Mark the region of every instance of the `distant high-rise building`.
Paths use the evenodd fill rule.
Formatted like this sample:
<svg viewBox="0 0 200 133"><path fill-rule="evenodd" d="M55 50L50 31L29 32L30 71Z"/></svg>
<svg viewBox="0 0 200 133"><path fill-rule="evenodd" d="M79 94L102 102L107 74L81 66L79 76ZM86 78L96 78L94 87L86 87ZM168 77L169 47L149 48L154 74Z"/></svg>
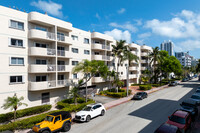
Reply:
<svg viewBox="0 0 200 133"><path fill-rule="evenodd" d="M161 42L160 49L163 50L167 51L170 56L173 56L174 54L173 48L174 48L173 42L169 40L170 41L164 41L162 44Z"/></svg>

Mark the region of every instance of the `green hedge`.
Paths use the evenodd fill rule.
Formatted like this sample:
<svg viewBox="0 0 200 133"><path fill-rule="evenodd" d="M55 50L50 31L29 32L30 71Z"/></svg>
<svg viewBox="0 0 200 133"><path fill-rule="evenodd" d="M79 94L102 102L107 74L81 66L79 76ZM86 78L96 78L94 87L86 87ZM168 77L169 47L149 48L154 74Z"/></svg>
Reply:
<svg viewBox="0 0 200 133"><path fill-rule="evenodd" d="M68 99L66 99L59 102L57 102L57 106L55 106L59 109L68 108L70 106L72 105L70 104L74 105L74 99L72 98ZM81 98L77 98L77 103L80 104L81 103L85 103L85 98L83 98L79 97ZM88 101L91 101L89 98Z"/></svg>
<svg viewBox="0 0 200 133"><path fill-rule="evenodd" d="M42 113L51 109L52 106L50 105L40 105L42 106L37 106L24 109L20 110L19 109L16 113L16 118L20 118L25 116L29 116L35 114ZM1 123L12 120L13 118L14 120L14 112L10 112L5 114L0 114L0 123Z"/></svg>
<svg viewBox="0 0 200 133"><path fill-rule="evenodd" d="M13 131L15 128L15 130L31 128L37 123L38 123L44 120L45 117L49 114L60 111L67 111L72 112L81 110L82 108L88 104L94 103L94 101L90 100L89 102L76 105L71 105L70 107L66 108L64 108L61 110L52 111L47 113L42 114L28 118L22 120L16 121L16 122L3 125L0 125L0 132L8 130Z"/></svg>
<svg viewBox="0 0 200 133"><path fill-rule="evenodd" d="M131 86L138 86L143 84L131 84Z"/></svg>
<svg viewBox="0 0 200 133"><path fill-rule="evenodd" d="M102 95L102 94L116 98L120 98L128 96L127 95L126 90L124 89L119 89L117 94L116 89L111 89L109 90L102 91L98 94ZM129 90L129 96L131 94L131 90Z"/></svg>
<svg viewBox="0 0 200 133"><path fill-rule="evenodd" d="M140 85L139 88L141 90L149 90L153 87L150 85Z"/></svg>

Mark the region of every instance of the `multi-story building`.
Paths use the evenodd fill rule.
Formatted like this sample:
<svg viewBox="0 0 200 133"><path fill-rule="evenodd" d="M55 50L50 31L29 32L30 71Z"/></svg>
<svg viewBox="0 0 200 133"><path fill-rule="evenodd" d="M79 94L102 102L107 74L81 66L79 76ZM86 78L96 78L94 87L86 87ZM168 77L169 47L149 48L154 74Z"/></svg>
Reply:
<svg viewBox="0 0 200 133"><path fill-rule="evenodd" d="M191 67L192 63L193 57L189 55L189 52L185 53L187 52L175 52L175 56L180 62L182 66L187 67Z"/></svg>
<svg viewBox="0 0 200 133"><path fill-rule="evenodd" d="M174 51L173 48L174 50L174 45L172 41L168 40L170 41L164 41L164 42L160 44L160 49L163 50L167 51L170 56L173 56L174 55Z"/></svg>
<svg viewBox="0 0 200 133"><path fill-rule="evenodd" d="M88 32L73 27L71 23L60 20L41 13L35 12L26 13L9 8L0 6L0 15L1 25L0 38L1 42L0 57L1 61L0 70L0 82L1 86L0 93L0 107L8 96L12 96L16 93L18 97L23 96L24 98L24 102L28 104L29 107L48 103L53 104L60 100L60 99L67 98L70 87L71 80L76 81L84 75L78 74L72 74L72 68L84 59L93 60L100 60L105 62L111 70L116 68L117 64L116 60L112 55L112 49L111 45L115 45L116 41L110 36L96 32ZM147 69L148 59L144 57L152 50L150 46L141 46L133 43L126 45L130 45L132 52L139 57L139 62L133 62L129 68L130 73L129 75L130 83L138 83L141 71ZM107 88L108 83L102 79L97 75L96 77L92 78L87 85L92 87L98 91ZM120 67L119 71L121 80L125 82L126 80L126 66L127 62L124 62ZM9 111L1 108L1 113Z"/></svg>

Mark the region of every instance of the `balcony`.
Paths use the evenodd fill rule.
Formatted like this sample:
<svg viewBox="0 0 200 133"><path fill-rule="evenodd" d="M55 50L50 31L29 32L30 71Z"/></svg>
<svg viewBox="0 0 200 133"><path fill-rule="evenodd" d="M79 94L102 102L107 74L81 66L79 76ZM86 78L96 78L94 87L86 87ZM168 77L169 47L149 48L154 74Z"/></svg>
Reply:
<svg viewBox="0 0 200 133"><path fill-rule="evenodd" d="M71 45L72 45L72 39L70 37L62 35L57 35L57 39L58 43L66 44Z"/></svg>
<svg viewBox="0 0 200 133"><path fill-rule="evenodd" d="M94 43L92 45L92 49L97 50L106 50L107 48L108 47L104 44Z"/></svg>
<svg viewBox="0 0 200 133"><path fill-rule="evenodd" d="M129 78L132 79L133 78L137 78L137 74L129 74Z"/></svg>
<svg viewBox="0 0 200 133"><path fill-rule="evenodd" d="M148 63L148 60L141 60L141 63Z"/></svg>
<svg viewBox="0 0 200 133"><path fill-rule="evenodd" d="M142 51L141 56L148 56L148 53L147 52L143 52Z"/></svg>
<svg viewBox="0 0 200 133"><path fill-rule="evenodd" d="M29 87L27 88L31 91L38 91L51 89L56 88L56 81L43 81L41 82L29 82Z"/></svg>
<svg viewBox="0 0 200 133"><path fill-rule="evenodd" d="M33 64L29 66L29 73L44 73L55 72L56 70L56 66L54 65L41 65Z"/></svg>
<svg viewBox="0 0 200 133"><path fill-rule="evenodd" d="M72 58L71 52L63 50L57 50L57 56L61 57L62 59L62 57L65 58Z"/></svg>
<svg viewBox="0 0 200 133"><path fill-rule="evenodd" d="M109 41L113 42L112 41L114 40L113 37L100 33L96 32L92 32L91 37L92 38L101 39Z"/></svg>
<svg viewBox="0 0 200 133"><path fill-rule="evenodd" d="M39 40L48 41L55 41L55 33L48 32L40 30L34 29L30 29L28 34L28 38L31 39L38 40L41 41Z"/></svg>
<svg viewBox="0 0 200 133"><path fill-rule="evenodd" d="M130 69L128 70L133 71L137 71L138 69L138 67L132 66L128 68Z"/></svg>
<svg viewBox="0 0 200 133"><path fill-rule="evenodd" d="M92 60L103 60L103 55L92 55Z"/></svg>
<svg viewBox="0 0 200 133"><path fill-rule="evenodd" d="M98 83L105 82L105 80L100 77L93 77L92 80L93 83Z"/></svg>
<svg viewBox="0 0 200 133"><path fill-rule="evenodd" d="M55 57L56 53L56 50L55 49L43 48L35 47L31 47L29 50L29 55L34 56L48 56Z"/></svg>
<svg viewBox="0 0 200 133"><path fill-rule="evenodd" d="M152 47L146 46L147 45L143 45L142 44L141 49L147 51L152 51Z"/></svg>
<svg viewBox="0 0 200 133"><path fill-rule="evenodd" d="M147 67L141 67L141 70L147 70Z"/></svg>
<svg viewBox="0 0 200 133"><path fill-rule="evenodd" d="M68 65L57 65L57 71L60 72L71 72L72 68Z"/></svg>
<svg viewBox="0 0 200 133"><path fill-rule="evenodd" d="M131 53L137 55L138 52L136 51L131 51Z"/></svg>
<svg viewBox="0 0 200 133"><path fill-rule="evenodd" d="M57 83L58 88L59 87L63 87L70 86L72 84L72 80L70 79L66 79L62 80L58 80Z"/></svg>

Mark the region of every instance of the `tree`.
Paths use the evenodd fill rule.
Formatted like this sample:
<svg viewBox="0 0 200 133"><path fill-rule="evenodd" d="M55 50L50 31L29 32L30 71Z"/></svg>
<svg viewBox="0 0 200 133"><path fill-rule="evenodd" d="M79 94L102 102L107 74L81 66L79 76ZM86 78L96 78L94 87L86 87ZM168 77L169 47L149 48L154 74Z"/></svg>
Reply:
<svg viewBox="0 0 200 133"><path fill-rule="evenodd" d="M74 100L74 104L77 105L77 99L79 96L78 91L79 93L79 89L81 85L83 82L83 80L79 80L78 83L73 82L72 85L73 86L69 93L73 96Z"/></svg>
<svg viewBox="0 0 200 133"><path fill-rule="evenodd" d="M105 75L108 70L108 68L103 61L99 61L93 60L92 61L86 60L82 60L84 61L80 62L73 68L72 73L79 73L79 72L83 74L84 75L82 79L80 79L84 81L79 85L81 86L85 85L86 89L86 94L85 99L86 97L86 103L87 101L87 82L93 77L95 77L95 75L100 75L102 78L106 76Z"/></svg>
<svg viewBox="0 0 200 133"><path fill-rule="evenodd" d="M109 81L109 89L111 89L114 81L115 80L117 75L115 71L113 70L111 71L104 72L106 73L104 77L103 76L104 79Z"/></svg>
<svg viewBox="0 0 200 133"><path fill-rule="evenodd" d="M196 73L200 72L200 60L199 58L198 63L196 69Z"/></svg>
<svg viewBox="0 0 200 133"><path fill-rule="evenodd" d="M7 97L9 98L5 99L5 102L2 107L2 108L6 110L6 109L10 108L12 112L13 108L14 110L14 122L16 118L16 112L19 107L23 105L27 106L29 106L25 103L20 102L25 99L24 98L23 96L19 98L17 97L16 92L13 97Z"/></svg>
<svg viewBox="0 0 200 133"><path fill-rule="evenodd" d="M154 83L156 83L158 78L157 75L159 73L156 73L156 64L160 63L159 62L159 47L156 47L152 49L154 50L149 54L150 60L151 58L150 63L152 67L153 65L153 71Z"/></svg>

